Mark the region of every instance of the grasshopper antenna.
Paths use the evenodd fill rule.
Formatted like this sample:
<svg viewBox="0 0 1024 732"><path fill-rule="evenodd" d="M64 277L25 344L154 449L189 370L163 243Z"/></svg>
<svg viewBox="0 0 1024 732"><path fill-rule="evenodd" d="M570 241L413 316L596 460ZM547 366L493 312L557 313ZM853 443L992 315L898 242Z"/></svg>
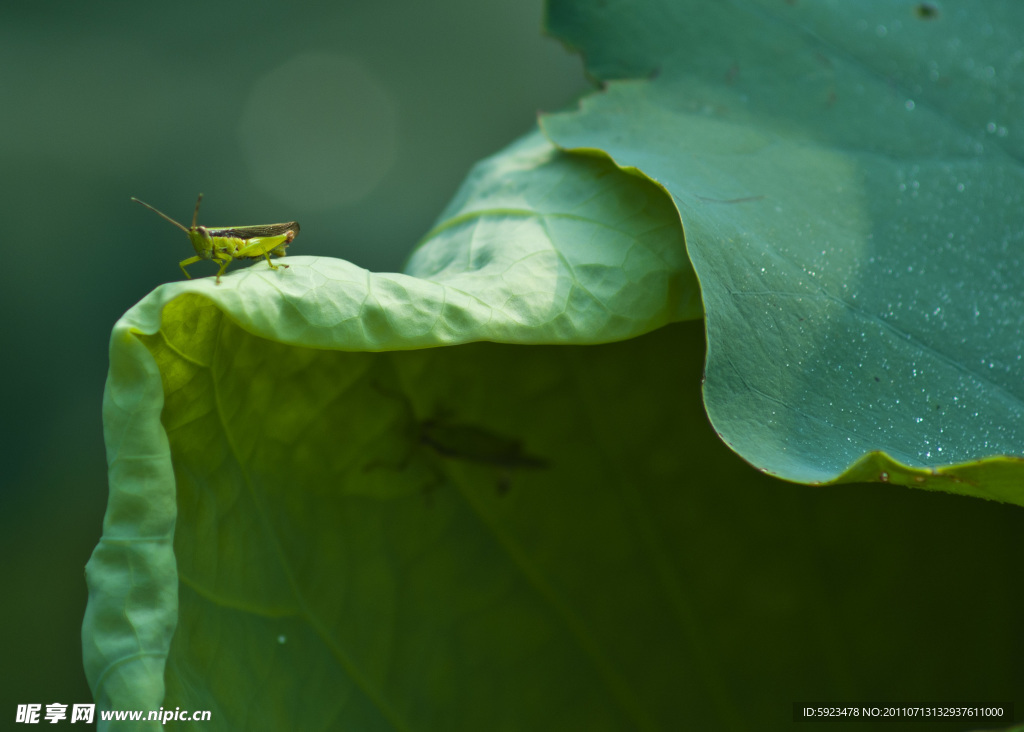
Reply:
<svg viewBox="0 0 1024 732"><path fill-rule="evenodd" d="M163 218L189 234L189 230L181 224L168 216L154 207L134 197L130 197L132 201L138 203L151 210ZM198 210L198 203L197 208Z"/></svg>
<svg viewBox="0 0 1024 732"><path fill-rule="evenodd" d="M194 211L192 222L192 229L196 229L196 224L198 212L203 195L201 192L198 196L197 202Z"/></svg>

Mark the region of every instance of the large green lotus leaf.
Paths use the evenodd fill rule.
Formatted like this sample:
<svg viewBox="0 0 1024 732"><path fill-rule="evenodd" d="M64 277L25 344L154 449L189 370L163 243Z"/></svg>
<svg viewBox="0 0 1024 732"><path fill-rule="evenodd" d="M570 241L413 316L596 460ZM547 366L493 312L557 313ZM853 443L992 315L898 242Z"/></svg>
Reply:
<svg viewBox="0 0 1024 732"><path fill-rule="evenodd" d="M543 117L543 130L562 148L606 155L627 170L641 172L668 191L678 210L703 294L709 343L704 396L711 421L727 443L752 464L772 474L800 482L888 480L1024 504L1024 348L1024 231L1020 214L1024 191L1024 73L1019 31L1024 25L1024 4L1011 2L788 2L764 0L587 3L550 0L548 28L585 56L589 73L607 85L573 111Z"/></svg>
<svg viewBox="0 0 1024 732"><path fill-rule="evenodd" d="M127 313L113 330L104 414L111 494L101 541L87 567L90 597L83 633L86 671L101 710L209 710L212 721L174 726L193 729L485 730L789 729L792 702L834 699L1007 699L1021 683L1012 609L1024 599L1007 577L1020 558L1019 521L995 505L904 490L808 491L759 473L732 454L708 425L701 404L702 322L671 323L700 313L675 209L657 187L602 160L562 154L534 134L479 167L410 262L411 275L373 274L343 261L299 256L274 273L262 262L224 277L163 285ZM898 612L925 597L942 612ZM102 723L101 728L162 729L160 723Z"/></svg>
<svg viewBox="0 0 1024 732"><path fill-rule="evenodd" d="M507 472L544 463L524 451L519 439L451 421L440 389L412 393L367 353L338 360L338 351L398 351L483 340L517 343L598 343L634 337L681 319L701 317L699 294L670 202L653 185L620 173L606 161L582 160L559 153L536 132L479 167L410 263L422 276L370 273L345 261L289 256L290 268L271 271L264 265L232 273L218 287L209 279L161 286L121 318L112 335L104 414L111 492L103 537L89 565L90 601L84 628L85 666L101 708L158 708L164 697L163 673L170 638L197 638L192 627L183 632L176 602L179 569L184 587L206 591L258 614L284 617L296 614L295 577L272 560L282 551L235 509L238 502L273 485L303 506L315 506L314 496L363 495L376 501L395 495L423 497L441 473L423 470L411 448L429 443L436 452L497 467L502 485ZM171 552L177 505L188 519L177 523L177 552ZM253 472L253 462L269 457L270 473ZM407 399L437 401L437 414L419 414L430 405ZM298 522L292 528L304 537L314 528ZM241 582L249 587L243 598L230 600ZM509 384L530 381L526 376L505 374ZM194 605L181 605L181 617L189 617ZM348 542L349 532L326 530ZM475 390L470 379L458 391Z"/></svg>

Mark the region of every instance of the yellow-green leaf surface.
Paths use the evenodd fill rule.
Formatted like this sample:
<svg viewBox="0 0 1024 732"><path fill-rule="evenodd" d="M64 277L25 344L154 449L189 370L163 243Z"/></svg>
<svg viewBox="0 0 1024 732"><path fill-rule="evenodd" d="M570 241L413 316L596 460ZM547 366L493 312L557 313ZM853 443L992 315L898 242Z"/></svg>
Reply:
<svg viewBox="0 0 1024 732"><path fill-rule="evenodd" d="M302 598L325 579L298 575L297 568L358 541L344 523L377 547L346 570L385 582L380 562L429 561L416 547L386 549L387 536L374 534L378 508L413 512L408 520L427 519L417 543L449 530L442 502L451 499L448 470L469 470L479 499L539 477L550 484L558 462L566 469L565 444L547 444L521 421L531 414L487 409L482 370L504 382L505 395L525 407L553 397L565 375L530 366L538 351L524 348L525 364L501 359L502 372L482 364L467 347L457 350L456 363L433 374L435 350L384 354L475 341L539 344L599 343L634 337L681 319L700 317L699 297L671 205L656 188L603 162L570 158L534 134L478 168L409 265L419 276L371 273L343 261L296 256L276 272L262 265L234 273L216 287L211 279L162 286L127 313L113 330L104 417L112 493L102 539L88 567L91 596L84 632L86 667L102 707L157 708L164 697L164 661L172 633L200 641L205 625L181 629L195 608L227 608L284 623L269 637L275 655L307 647L303 634L323 644L338 673L372 653L381 667L350 679L357 687L379 684L390 662L386 638L397 630L385 616L349 628L366 648L342 650L331 626L339 609ZM384 689L359 688L376 720L400 714L376 698ZM251 701L213 701L219 718L239 719ZM172 695L188 685L187 665L176 667L172 653ZM370 596L358 604L368 620L386 609ZM352 603L356 597L328 582L328 596ZM174 604L178 583L197 602ZM296 550L281 531L296 539L320 538ZM231 654L221 662L248 663ZM267 490L290 503L287 510Z"/></svg>
<svg viewBox="0 0 1024 732"><path fill-rule="evenodd" d="M712 422L725 441L751 463L775 475L799 482L890 481L1024 504L1024 232L1020 214L1024 191L1024 74L1019 31L1024 25L1024 4L1009 2L786 2L775 0L586 3L551 0L549 29L585 56L590 74L608 83L604 91L585 99L578 110L544 117L542 128L561 148L602 153L662 184L678 207L691 257L703 291L709 338L704 401Z"/></svg>

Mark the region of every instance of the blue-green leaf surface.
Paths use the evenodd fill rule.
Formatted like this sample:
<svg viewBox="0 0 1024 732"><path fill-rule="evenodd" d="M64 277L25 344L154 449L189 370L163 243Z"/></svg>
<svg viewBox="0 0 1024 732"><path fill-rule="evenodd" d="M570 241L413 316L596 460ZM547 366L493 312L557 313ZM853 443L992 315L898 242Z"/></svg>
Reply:
<svg viewBox="0 0 1024 732"><path fill-rule="evenodd" d="M1024 7L1017 3L941 2L926 12L912 2L784 2L780 1L587 3L551 0L550 30L583 53L591 74L609 84L574 111L546 116L542 128L562 148L607 154L621 166L640 171L664 187L678 208L704 299L709 340L705 402L712 422L725 440L751 464L794 481L887 480L1022 503L1024 436L1024 253L1024 233L1019 214L1024 199L1022 54L1017 30L1024 25Z"/></svg>

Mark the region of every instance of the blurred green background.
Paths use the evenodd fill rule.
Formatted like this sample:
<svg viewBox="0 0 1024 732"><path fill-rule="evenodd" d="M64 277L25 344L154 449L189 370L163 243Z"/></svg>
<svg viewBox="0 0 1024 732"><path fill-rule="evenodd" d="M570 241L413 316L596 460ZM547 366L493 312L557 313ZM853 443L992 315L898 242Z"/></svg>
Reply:
<svg viewBox="0 0 1024 732"><path fill-rule="evenodd" d="M379 3L184 2L178 3L4 3L0 10L0 139L2 206L8 230L3 246L2 411L7 464L0 473L4 552L0 585L4 589L3 718L11 720L18 703L91 702L81 665L80 626L86 600L84 566L100 535L107 488L100 413L109 334L115 320L156 285L182 278L177 262L193 254L185 234L128 200L136 195L187 225L198 192L205 193L200 224L245 225L297 219L303 230L291 253L339 257L376 271L397 270L473 164L531 128L537 111L558 109L586 88L580 61L541 33L542 0L444 0L434 3L387 0ZM213 275L215 265L201 261L189 270L197 277Z"/></svg>

